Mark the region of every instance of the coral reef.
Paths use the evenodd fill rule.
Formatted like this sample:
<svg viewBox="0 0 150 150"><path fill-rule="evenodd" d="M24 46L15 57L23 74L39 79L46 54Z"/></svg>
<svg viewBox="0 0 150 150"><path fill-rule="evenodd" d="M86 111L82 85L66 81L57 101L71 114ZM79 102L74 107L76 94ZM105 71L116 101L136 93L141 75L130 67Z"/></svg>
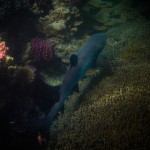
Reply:
<svg viewBox="0 0 150 150"><path fill-rule="evenodd" d="M52 6L51 0L1 0L0 3L0 18L1 20L4 19L5 16L8 15L15 13L17 10L21 10L21 9L25 8L29 7L27 8L33 7L33 5L38 9L43 10L50 9Z"/></svg>
<svg viewBox="0 0 150 150"><path fill-rule="evenodd" d="M108 38L107 43L107 45L104 51L104 54L107 55L109 61L112 66L118 66L125 65L131 63L131 64L135 63L137 64L143 62L149 62L148 57L149 59L149 45L148 43L150 42L149 37L150 32L149 28L149 24L145 22L143 23L139 23L134 22L130 23L127 23L117 27L113 28L110 29L107 33Z"/></svg>
<svg viewBox="0 0 150 150"><path fill-rule="evenodd" d="M1 80L5 80L3 81L5 85L5 83L9 84L9 87L13 87L13 86L18 84L18 88L20 86L24 88L30 84L32 84L35 79L36 75L35 70L28 66L24 66L10 65L6 67L6 64L5 67L1 68L1 74L0 72Z"/></svg>
<svg viewBox="0 0 150 150"><path fill-rule="evenodd" d="M150 104L149 101L149 93L147 90L149 84L145 83L150 81L148 76L150 72L143 72L150 68L146 65L148 64L144 64L140 66L135 66L136 69L133 71L133 68L126 68L119 70L117 74L115 74L115 78L109 78L105 80L88 93L85 98L81 99L86 103L82 103L79 109L72 113L71 115L65 114L65 116L61 116L58 123L53 125L51 129L52 133L52 137L57 138L57 144L56 149L59 149L61 146L61 149L100 149L126 149L142 147L146 149L148 146L149 132L148 128L149 124L149 119L150 112L147 110ZM131 83L130 81L134 79L135 75L139 73L142 76L148 77L144 79L140 78L140 82ZM126 84L122 87L120 87L120 82L115 83L118 79L122 78ZM129 73L131 70L132 70L134 75L132 79ZM123 72L127 72L128 76L122 76ZM139 81L139 76L136 76L136 81ZM140 136L142 133L143 137L141 139ZM142 70L137 70L142 67ZM140 73L142 71L144 74ZM127 79L129 79L127 84Z"/></svg>
<svg viewBox="0 0 150 150"><path fill-rule="evenodd" d="M77 27L82 24L82 19L81 21L79 10L75 7L74 6L68 7L70 6L63 4L65 3L57 2L53 4L54 9L49 12L49 14L42 18L42 16L39 20L39 24L41 24L38 26L39 30L43 32L47 36L53 37L51 36L57 37L62 39L66 38L71 34L73 34L78 31Z"/></svg>
<svg viewBox="0 0 150 150"><path fill-rule="evenodd" d="M44 82L48 85L53 86L60 86L62 83L64 76L65 75L60 74L60 71L59 74L61 75L57 75L53 70L51 73L46 73L48 72L41 71L40 74L40 76Z"/></svg>
<svg viewBox="0 0 150 150"><path fill-rule="evenodd" d="M29 84L33 82L36 76L35 77L35 72L34 71L31 67L27 66L23 67L16 67L16 69L14 71L14 78L16 78L16 81L19 83L24 85L25 84ZM10 67L9 68L10 70Z"/></svg>
<svg viewBox="0 0 150 150"><path fill-rule="evenodd" d="M30 8L30 10L35 14L39 14L37 15L41 14L46 13L51 9L53 8L52 1L53 0L27 0L26 3L28 8Z"/></svg>
<svg viewBox="0 0 150 150"><path fill-rule="evenodd" d="M150 66L149 61L143 61L144 58L148 57L147 49L149 45L148 38L150 29L148 24L128 23L119 27L113 28L107 32L108 40L104 52L109 59L108 60L112 67L114 74L111 76L101 80L100 76L96 76L96 79L84 95L80 96L74 93L65 104L65 109L63 114L60 113L57 120L55 120L50 128L50 136L49 147L53 149L100 149L104 150L113 149L149 149L150 129L149 131L150 103L149 98L150 90L149 92L150 84ZM130 56L125 56L125 51L129 49L133 49L131 52L136 61L132 60L129 64ZM136 43L143 43L145 46L139 49L139 45ZM144 49L145 55L141 55ZM135 49L139 50L136 53Z"/></svg>
<svg viewBox="0 0 150 150"><path fill-rule="evenodd" d="M124 47L120 57L126 61L133 62L138 62L142 61L145 62L149 62L150 60L150 50L149 52L150 47L148 44L147 47L145 43L149 43L150 41L148 38L147 40L146 40L143 42L137 43L128 44L128 46Z"/></svg>
<svg viewBox="0 0 150 150"><path fill-rule="evenodd" d="M21 93L21 92L26 91L26 89L30 84L30 88L27 89L32 89L32 86L31 86L36 76L35 75L35 70L28 66L19 66L16 64L15 63L14 58L6 54L9 49L10 48L6 46L5 42L0 42L0 57L1 55L0 64L0 80L1 86L0 84L1 101L0 105L3 104L3 107L9 101L12 99L12 96L9 95L13 95L15 90Z"/></svg>
<svg viewBox="0 0 150 150"><path fill-rule="evenodd" d="M126 3L126 1L108 1L88 0L82 9L84 15L84 19L94 30L101 31L105 31L111 27L124 23L128 21L141 21L145 20L144 17L141 16L137 10L131 7L132 6L132 2Z"/></svg>
<svg viewBox="0 0 150 150"><path fill-rule="evenodd" d="M0 43L0 69L5 68L6 68L13 63L13 60L14 58L8 55L7 54L8 49L9 51L9 47L7 47L5 41L1 42Z"/></svg>
<svg viewBox="0 0 150 150"><path fill-rule="evenodd" d="M50 8L52 4L51 5L51 0L35 0L35 1L37 4L38 8L43 10L46 9Z"/></svg>

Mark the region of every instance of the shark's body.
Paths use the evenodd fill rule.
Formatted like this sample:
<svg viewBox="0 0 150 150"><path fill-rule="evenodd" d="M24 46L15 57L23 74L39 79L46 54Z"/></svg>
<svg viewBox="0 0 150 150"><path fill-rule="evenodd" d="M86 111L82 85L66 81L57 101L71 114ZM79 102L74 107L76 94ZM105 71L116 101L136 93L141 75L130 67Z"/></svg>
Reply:
<svg viewBox="0 0 150 150"><path fill-rule="evenodd" d="M82 48L75 54L78 55L78 59L77 64L70 67L67 72L61 86L60 91L60 98L58 102L54 104L54 105L49 113L48 112L47 118L47 122L51 123L56 116L58 112L61 108L63 106L64 102L68 97L71 93L73 89L78 82L79 80L83 78L87 70L91 68L95 63L97 59L98 56L103 49L105 45L106 39L106 34L104 33L99 33L92 35Z"/></svg>

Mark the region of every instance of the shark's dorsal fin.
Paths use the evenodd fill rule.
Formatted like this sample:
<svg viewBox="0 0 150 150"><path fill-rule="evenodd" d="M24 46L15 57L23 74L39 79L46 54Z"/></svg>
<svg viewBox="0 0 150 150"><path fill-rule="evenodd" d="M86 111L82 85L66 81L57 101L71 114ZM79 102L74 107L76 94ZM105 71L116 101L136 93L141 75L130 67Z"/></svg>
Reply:
<svg viewBox="0 0 150 150"><path fill-rule="evenodd" d="M80 51L80 49L76 50L75 51L71 53L66 55L64 58L64 59L68 59L74 54L78 56Z"/></svg>
<svg viewBox="0 0 150 150"><path fill-rule="evenodd" d="M70 67L76 66L78 63L78 56L76 54L72 54L70 57Z"/></svg>

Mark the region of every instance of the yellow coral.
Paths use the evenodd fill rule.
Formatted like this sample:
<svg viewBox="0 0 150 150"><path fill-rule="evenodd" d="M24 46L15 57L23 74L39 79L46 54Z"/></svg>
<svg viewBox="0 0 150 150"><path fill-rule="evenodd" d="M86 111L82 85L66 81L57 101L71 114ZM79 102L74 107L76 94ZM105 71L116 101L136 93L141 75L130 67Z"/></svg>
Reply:
<svg viewBox="0 0 150 150"><path fill-rule="evenodd" d="M39 23L40 21L39 29L46 34L51 36L53 35L62 39L66 37L67 37L67 35L71 35L75 33L77 30L76 31L73 29L71 29L78 26L82 23L79 10L75 7L71 6L71 8L67 5L61 2L59 2L54 5L54 9L50 11L50 13L46 16L44 18L40 18ZM74 30L73 31L73 32L70 31ZM68 34L66 35L67 32ZM64 32L65 34L63 34Z"/></svg>
<svg viewBox="0 0 150 150"><path fill-rule="evenodd" d="M150 60L146 57L150 57L150 53L149 49L150 47L145 46L145 43L148 41L144 41L144 43L138 43L132 44L126 47L125 46L122 52L120 57L125 60L134 61L146 61Z"/></svg>
<svg viewBox="0 0 150 150"><path fill-rule="evenodd" d="M13 61L14 59L14 58L8 55L7 55L5 59L6 63L9 63Z"/></svg>

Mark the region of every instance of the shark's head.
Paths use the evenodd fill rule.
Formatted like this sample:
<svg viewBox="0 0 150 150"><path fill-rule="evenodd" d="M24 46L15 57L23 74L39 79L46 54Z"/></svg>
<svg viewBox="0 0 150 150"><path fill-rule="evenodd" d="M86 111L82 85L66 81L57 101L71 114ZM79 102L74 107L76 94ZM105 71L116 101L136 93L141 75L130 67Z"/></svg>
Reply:
<svg viewBox="0 0 150 150"><path fill-rule="evenodd" d="M107 39L106 33L98 33L94 34L91 38L91 39L93 42L94 43L95 43L98 48L102 50L106 42L106 38Z"/></svg>

